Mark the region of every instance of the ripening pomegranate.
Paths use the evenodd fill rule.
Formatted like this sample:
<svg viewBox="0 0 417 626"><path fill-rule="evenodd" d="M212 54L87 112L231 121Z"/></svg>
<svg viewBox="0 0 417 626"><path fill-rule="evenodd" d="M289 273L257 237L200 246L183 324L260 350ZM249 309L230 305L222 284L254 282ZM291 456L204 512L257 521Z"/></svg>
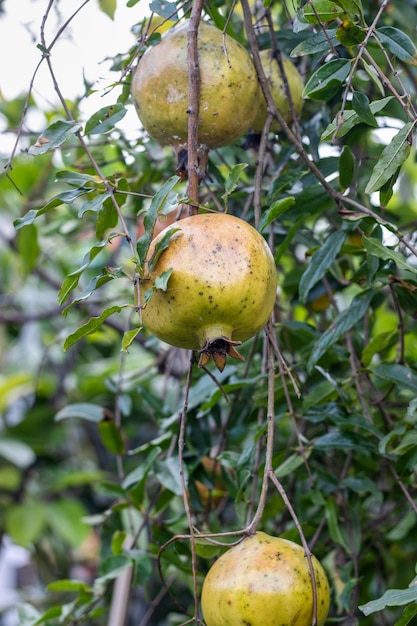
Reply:
<svg viewBox="0 0 417 626"><path fill-rule="evenodd" d="M277 61L274 57L271 50L261 50L260 55L263 69L268 80L271 94L277 109L287 123L292 122L292 115L290 103L286 92L284 79ZM294 112L297 117L300 115L303 105L303 99L302 95L304 87L304 80L296 67L288 57L282 57L282 62L284 71L288 84L291 96ZM252 127L255 132L262 132L267 116L267 104L262 93L257 114ZM271 131L276 132L282 130L278 121L274 119L271 125Z"/></svg>
<svg viewBox="0 0 417 626"><path fill-rule="evenodd" d="M205 170L209 149L230 144L245 134L251 126L256 114L259 101L258 80L251 57L244 47L216 27L206 22L200 22L198 32L198 58L200 77L199 110L199 121L198 125L200 170ZM138 115L144 127L152 138L165 145L173 145L180 161L187 148L189 95L188 80L187 28L190 20L186 20L164 34L159 44L148 48L141 58L133 75L132 94Z"/></svg>
<svg viewBox="0 0 417 626"><path fill-rule="evenodd" d="M141 285L142 320L145 327L163 341L171 345L196 351L200 354L199 365L205 366L212 357L220 372L224 368L227 355L243 360L235 347L261 330L269 318L275 302L277 279L274 258L264 238L246 221L228 214L208 213L188 217L162 231L152 242L148 253ZM170 230L174 231L167 247L160 252L158 245ZM166 272L171 272L166 288L159 288L158 278Z"/></svg>
<svg viewBox="0 0 417 626"><path fill-rule="evenodd" d="M311 626L313 622L313 588L307 559L303 548L296 543L261 532L257 532L223 554L210 569L203 583L201 600L204 619L207 626ZM317 602L317 626L323 626L328 614L330 599L329 584L325 573L319 561L312 555Z"/></svg>

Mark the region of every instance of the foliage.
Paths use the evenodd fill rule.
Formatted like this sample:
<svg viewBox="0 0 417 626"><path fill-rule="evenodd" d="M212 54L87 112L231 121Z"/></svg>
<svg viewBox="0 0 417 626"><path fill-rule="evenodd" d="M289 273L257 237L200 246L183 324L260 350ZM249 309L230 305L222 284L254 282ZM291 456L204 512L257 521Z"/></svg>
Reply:
<svg viewBox="0 0 417 626"><path fill-rule="evenodd" d="M270 114L264 132L209 153L208 177L199 185L198 205L240 216L257 226L273 249L279 278L276 310L267 331L240 347L246 362L229 362L223 372L197 368L188 353L162 344L140 327L134 294L155 220L193 198L187 183L176 176L173 151L150 140L138 123L132 138L120 122L132 106L129 89L132 71L143 50L161 38L148 21L137 22L136 1L129 0L137 43L112 60L114 104L83 118L82 107L96 87L87 85L84 97L72 101L59 82L54 83L59 104L46 110L31 89L12 101L0 100L0 113L8 133L16 138L11 153L2 155L4 167L0 183L0 403L2 439L0 443L0 526L2 535L29 549L37 583L35 600L28 587L20 589L19 624L108 624L109 616L142 626L200 623L199 596L204 575L224 546L255 528L300 542L300 531L327 571L333 596L328 623L404 626L417 615L416 566L417 359L416 162L412 139L416 124L417 52L414 44L416 13L415 0L382 1L362 0L233 3L227 0L206 3L202 14L250 49L272 47L292 59L305 79L304 107L300 118L287 126L269 101ZM61 0L63 13L59 31L47 41L41 29L40 60L54 73L52 48L60 42L72 14ZM150 9L165 19L183 19L192 6L155 0ZM97 8L113 18L116 1L101 0ZM25 121L33 114L42 115L42 127L33 132ZM210 473L202 462L207 455L217 458L217 474ZM274 114L284 129L278 134L267 133ZM130 602L123 604L122 585L131 586ZM148 214L142 235L137 220ZM0 20L8 17L2 2Z"/></svg>

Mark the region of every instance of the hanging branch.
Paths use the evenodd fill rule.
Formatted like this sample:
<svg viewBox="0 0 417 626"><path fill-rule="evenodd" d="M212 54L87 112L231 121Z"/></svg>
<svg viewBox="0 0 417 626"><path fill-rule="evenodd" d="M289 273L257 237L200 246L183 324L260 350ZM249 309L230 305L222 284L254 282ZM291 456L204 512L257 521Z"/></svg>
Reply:
<svg viewBox="0 0 417 626"><path fill-rule="evenodd" d="M195 215L198 211L198 192L199 178L198 136L199 101L200 87L200 75L198 57L198 29L200 21L203 4L203 0L194 0L192 8L191 15L187 31L188 74L189 97L187 113L188 113L188 152L187 156L188 172L188 196L195 204L190 204L190 213Z"/></svg>

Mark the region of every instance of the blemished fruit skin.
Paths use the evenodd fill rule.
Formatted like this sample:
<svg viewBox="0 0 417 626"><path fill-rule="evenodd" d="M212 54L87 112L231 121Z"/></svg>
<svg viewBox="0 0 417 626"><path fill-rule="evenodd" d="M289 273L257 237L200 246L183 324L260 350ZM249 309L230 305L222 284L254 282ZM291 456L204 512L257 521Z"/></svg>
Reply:
<svg viewBox="0 0 417 626"><path fill-rule="evenodd" d="M209 149L230 144L245 134L254 120L259 102L258 82L256 73L251 57L244 47L227 35L223 42L223 32L216 27L205 22L200 22L198 32L198 57L200 76L199 119L198 132L200 144L205 144ZM177 146L186 142L188 134L188 109L189 103L187 45L187 28L190 20L186 20L165 33L158 44L147 49L140 60L133 76L132 93L138 115L144 127L150 136L162 144Z"/></svg>
<svg viewBox="0 0 417 626"><path fill-rule="evenodd" d="M272 55L270 50L261 50L260 55L263 68L271 90L271 94L278 111L287 123L292 122L292 114L289 100L286 92L284 80L277 61ZM300 115L303 107L303 99L302 95L304 87L304 82L302 77L298 70L289 58L282 57L283 68L287 79L292 101L294 112L297 117ZM262 132L267 116L267 105L263 95L261 92L260 102L255 120L252 127L255 132ZM279 132L282 128L278 121L274 119L271 125L270 130L274 132Z"/></svg>
<svg viewBox="0 0 417 626"><path fill-rule="evenodd" d="M211 567L203 583L201 600L203 616L206 626L311 626L313 618L313 593L308 563L303 547L293 542L261 532L257 532L223 554ZM312 557L317 593L317 626L324 626L328 614L330 599L329 584L325 573L317 558Z"/></svg>
<svg viewBox="0 0 417 626"><path fill-rule="evenodd" d="M163 341L174 346L201 352L200 365L205 365L212 356L219 370L223 369L227 354L243 360L234 349L234 345L245 341L261 330L268 320L275 303L277 280L275 262L267 243L257 230L246 221L232 215L221 213L206 213L188 217L165 229L153 240L149 249L141 286L142 320L145 327ZM166 234L169 228L179 228L172 235L168 246L160 255L154 267L149 272L149 262L158 243ZM166 291L153 288L157 277L172 268ZM146 303L145 293L153 289L153 293Z"/></svg>

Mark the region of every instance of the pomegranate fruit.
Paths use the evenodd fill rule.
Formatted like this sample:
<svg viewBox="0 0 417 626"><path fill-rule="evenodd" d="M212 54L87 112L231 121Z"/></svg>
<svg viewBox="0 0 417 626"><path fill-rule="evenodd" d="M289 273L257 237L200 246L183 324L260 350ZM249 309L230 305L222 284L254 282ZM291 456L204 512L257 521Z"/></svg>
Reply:
<svg viewBox="0 0 417 626"><path fill-rule="evenodd" d="M200 22L197 41L200 78L198 135L199 145L200 170L205 170L209 149L230 144L246 133L251 126L258 108L259 96L257 75L250 55L244 47L216 27L206 22ZM132 94L138 115L144 127L150 136L162 144L174 146L180 163L187 149L189 92L188 76L187 29L190 20L186 20L163 34L160 43L146 50L139 62L133 76Z"/></svg>
<svg viewBox="0 0 417 626"><path fill-rule="evenodd" d="M262 50L260 54L262 65L271 90L271 94L277 109L287 123L292 122L292 113L289 99L286 92L285 82L278 63L277 59L275 59L271 50ZM304 87L304 82L302 77L298 70L289 58L282 56L282 63L291 96L294 112L297 117L300 115L303 105L303 99L302 95ZM267 116L267 104L262 93L261 95L260 102L255 120L252 127L255 132L262 132ZM271 125L271 131L278 132L282 129L278 121L274 119Z"/></svg>
<svg viewBox="0 0 417 626"><path fill-rule="evenodd" d="M212 356L219 371L223 370L227 355L244 360L234 347L260 331L269 318L275 302L277 279L274 258L264 238L246 221L228 214L208 213L184 218L174 226L164 229L152 242L149 248L141 282L141 293L142 321L145 327L163 341L174 346L198 351L200 355L199 366L205 366ZM167 271L171 273L165 289L158 288L158 278ZM173 233L166 248L160 251L158 245L171 229Z"/></svg>
<svg viewBox="0 0 417 626"><path fill-rule="evenodd" d="M313 619L313 590L308 562L302 547L296 543L261 532L257 532L230 549L219 558L210 569L203 583L201 600L204 619L207 626L242 626L243 624L253 626L311 626ZM312 556L317 598L317 626L323 626L327 617L330 600L329 584L325 572L318 560Z"/></svg>

